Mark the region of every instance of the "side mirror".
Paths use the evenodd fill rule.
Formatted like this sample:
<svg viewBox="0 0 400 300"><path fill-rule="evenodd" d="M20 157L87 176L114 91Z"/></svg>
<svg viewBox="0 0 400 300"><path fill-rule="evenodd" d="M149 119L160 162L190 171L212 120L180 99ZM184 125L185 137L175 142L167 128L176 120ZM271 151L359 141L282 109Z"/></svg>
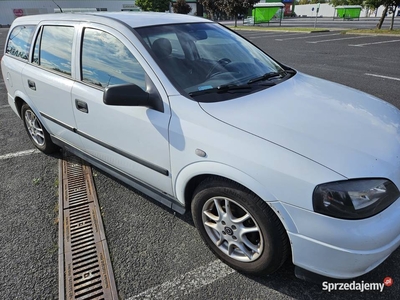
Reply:
<svg viewBox="0 0 400 300"><path fill-rule="evenodd" d="M123 84L121 85L116 85L110 86L105 88L103 96L103 101L106 105L121 106L143 106L147 107L163 112L163 106L162 102L159 98L158 94L154 94L143 91L140 87L134 84Z"/></svg>

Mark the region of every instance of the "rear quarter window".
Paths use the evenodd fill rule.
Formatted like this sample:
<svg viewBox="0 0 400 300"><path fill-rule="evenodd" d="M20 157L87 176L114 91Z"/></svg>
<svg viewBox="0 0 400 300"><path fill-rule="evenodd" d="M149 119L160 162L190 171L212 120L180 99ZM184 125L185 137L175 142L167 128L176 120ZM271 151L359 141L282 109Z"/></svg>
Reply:
<svg viewBox="0 0 400 300"><path fill-rule="evenodd" d="M9 36L7 43L6 49L6 53L11 55L25 60L29 60L29 52L32 40L33 35L35 30L35 26L16 26L12 31Z"/></svg>

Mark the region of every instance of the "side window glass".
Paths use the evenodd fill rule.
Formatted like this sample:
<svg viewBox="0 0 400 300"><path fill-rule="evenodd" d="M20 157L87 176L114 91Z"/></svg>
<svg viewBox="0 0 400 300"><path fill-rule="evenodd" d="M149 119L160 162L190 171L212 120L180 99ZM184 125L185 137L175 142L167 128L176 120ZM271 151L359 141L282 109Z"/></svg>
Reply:
<svg viewBox="0 0 400 300"><path fill-rule="evenodd" d="M81 70L81 75L84 82L103 87L106 87L111 85L131 83L136 84L144 90L146 89L145 78L145 72L139 63L125 45L115 37L108 33L97 29L85 28L82 47Z"/></svg>
<svg viewBox="0 0 400 300"><path fill-rule="evenodd" d="M62 26L44 26L41 31L41 36L38 36L35 47L33 61L43 67L55 71L68 75L71 75L71 61L72 45L74 34L74 27Z"/></svg>
<svg viewBox="0 0 400 300"><path fill-rule="evenodd" d="M32 37L36 26L16 26L12 31L7 42L6 53L23 59L28 61L29 56L29 52L31 44Z"/></svg>

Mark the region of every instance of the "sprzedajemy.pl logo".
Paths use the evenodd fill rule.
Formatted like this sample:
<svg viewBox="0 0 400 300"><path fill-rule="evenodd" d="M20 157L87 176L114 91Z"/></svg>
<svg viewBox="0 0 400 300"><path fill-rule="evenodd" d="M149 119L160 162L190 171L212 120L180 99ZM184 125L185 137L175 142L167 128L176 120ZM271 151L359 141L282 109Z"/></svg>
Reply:
<svg viewBox="0 0 400 300"><path fill-rule="evenodd" d="M378 291L382 292L385 286L390 287L393 283L393 279L390 277L385 277L383 281L383 283L371 283L362 281L360 282L352 281L354 282L338 283L332 283L325 281L322 284L322 290L330 292L333 291L358 291L362 292L367 291Z"/></svg>

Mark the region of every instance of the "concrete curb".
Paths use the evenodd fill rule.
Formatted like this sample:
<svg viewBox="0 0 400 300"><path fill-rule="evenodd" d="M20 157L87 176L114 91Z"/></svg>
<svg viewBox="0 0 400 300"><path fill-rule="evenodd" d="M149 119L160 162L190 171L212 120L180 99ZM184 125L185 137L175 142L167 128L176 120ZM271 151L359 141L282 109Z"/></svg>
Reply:
<svg viewBox="0 0 400 300"><path fill-rule="evenodd" d="M310 29L309 31L307 30L281 30L264 28L260 29L256 28L253 28L249 26L249 28L242 28L228 27L231 29L235 31L246 30L244 31L249 31L268 32L276 32L289 33L293 32L304 33L310 33L329 32L334 30L326 29Z"/></svg>

